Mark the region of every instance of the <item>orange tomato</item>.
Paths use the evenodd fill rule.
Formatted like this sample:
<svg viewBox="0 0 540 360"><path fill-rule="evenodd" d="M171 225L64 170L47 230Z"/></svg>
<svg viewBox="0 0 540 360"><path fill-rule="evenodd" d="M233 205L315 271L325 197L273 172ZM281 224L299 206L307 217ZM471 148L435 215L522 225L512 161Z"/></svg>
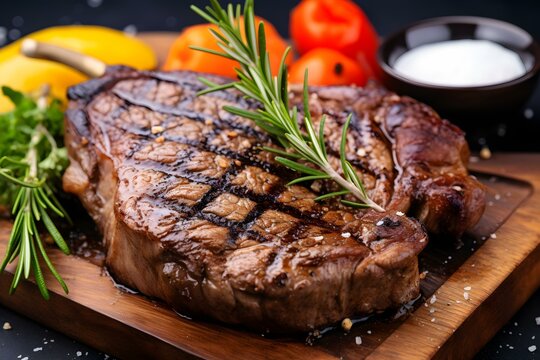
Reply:
<svg viewBox="0 0 540 360"><path fill-rule="evenodd" d="M189 46L195 46L223 52L210 32L210 29L219 30L215 25L204 24L189 27L184 30L175 41L169 51L168 56L162 68L167 71L176 70L189 70L220 75L229 77L236 78L236 73L234 69L238 67L238 63L232 60L195 50L190 49ZM272 73L277 73L281 60L283 54L288 45L280 36L276 29L268 22L256 16L256 27L262 21L265 25L265 32L267 40L267 50L269 54ZM285 64L289 65L292 60L292 55L289 55Z"/></svg>
<svg viewBox="0 0 540 360"><path fill-rule="evenodd" d="M376 59L376 54L378 46L378 37L368 18L359 6L349 0L304 0L294 8L291 14L290 33L298 53L303 54L313 49L322 47L336 50L362 63L364 67L369 66L372 76L380 71Z"/></svg>
<svg viewBox="0 0 540 360"><path fill-rule="evenodd" d="M363 86L367 81L367 77L366 73L359 64L350 58L335 50L320 48L309 51L290 66L289 77L289 82L298 84L303 83L304 79L305 70L308 69L308 81L309 85L353 85Z"/></svg>

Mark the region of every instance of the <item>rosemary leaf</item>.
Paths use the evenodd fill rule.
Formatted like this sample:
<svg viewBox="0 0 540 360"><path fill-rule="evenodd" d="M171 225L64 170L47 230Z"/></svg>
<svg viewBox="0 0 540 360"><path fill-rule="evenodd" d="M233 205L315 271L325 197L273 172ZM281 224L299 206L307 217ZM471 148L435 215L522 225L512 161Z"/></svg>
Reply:
<svg viewBox="0 0 540 360"><path fill-rule="evenodd" d="M210 4L205 10L192 6L193 10L208 22L218 26L219 30L210 30L222 52L192 47L195 49L237 61L239 65L237 71L238 79L229 86L219 85L206 81L202 81L210 88L199 93L204 94L233 87L248 97L261 103L262 109L256 112L228 106L224 108L227 112L253 120L255 124L275 138L287 151L270 148L263 148L281 156L276 157L276 161L290 169L305 175L289 183L290 185L306 181L321 180L331 180L336 182L342 190L319 196L316 200L321 200L351 194L361 202L341 201L345 204L356 207L368 207L380 211L385 210L370 199L357 173L346 157L346 148L347 134L352 115L348 116L347 120L343 126L340 145L340 170L331 167L327 152L324 128L326 119L323 115L316 130L309 108L308 70L305 71L303 90L303 119L299 117L298 108L289 106L289 98L286 61L290 48L282 56L280 66L276 76L271 73L265 28L263 23L256 24L253 0L246 0L244 7L229 5L224 9L217 0L210 0ZM305 165L307 162L315 165L317 169ZM243 14L243 25L241 25L240 14Z"/></svg>
<svg viewBox="0 0 540 360"><path fill-rule="evenodd" d="M60 249L67 254L69 249L49 214L54 214L69 220L68 215L55 197L52 190L67 165L67 150L61 146L63 139L63 114L57 101L48 101L46 93L39 101L9 88L3 87L2 91L15 105L15 110L0 115L0 204L11 208L14 220L5 255L0 267L0 272L5 270L8 264L16 261L15 273L9 290L10 294L15 291L23 276L27 278L33 273L40 292L44 298L48 299L49 295L39 260L39 253L44 258L48 268L65 288L63 281L48 259L37 225L42 223Z"/></svg>

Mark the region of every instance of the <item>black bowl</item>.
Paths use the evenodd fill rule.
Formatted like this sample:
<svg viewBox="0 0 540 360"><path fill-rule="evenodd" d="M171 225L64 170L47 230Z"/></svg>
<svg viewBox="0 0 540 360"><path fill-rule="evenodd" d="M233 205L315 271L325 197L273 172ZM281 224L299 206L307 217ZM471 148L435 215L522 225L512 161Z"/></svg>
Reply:
<svg viewBox="0 0 540 360"><path fill-rule="evenodd" d="M540 47L530 34L515 25L494 19L476 17L456 16L429 19L415 23L385 39L381 45L378 54L378 60L383 72L383 82L389 88L402 95L407 95L427 103L444 115L453 115L461 117L478 116L485 118L494 114L509 113L520 109L530 97L535 88L540 69ZM393 67L398 57L409 50L422 45L444 41L461 39L490 40L516 52L525 64L526 72L523 76L507 82L484 86L466 87L450 87L427 84L411 80L396 72Z"/></svg>

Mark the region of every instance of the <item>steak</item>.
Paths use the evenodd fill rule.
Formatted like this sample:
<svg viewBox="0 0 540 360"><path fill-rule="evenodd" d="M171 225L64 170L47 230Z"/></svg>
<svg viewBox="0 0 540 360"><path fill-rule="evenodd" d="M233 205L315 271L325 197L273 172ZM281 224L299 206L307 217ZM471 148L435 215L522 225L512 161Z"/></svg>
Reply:
<svg viewBox="0 0 540 360"><path fill-rule="evenodd" d="M253 109L259 106L232 90L196 97L196 93L204 88L194 72L142 72L116 66L100 77L69 89L70 104L66 114L66 142L71 163L64 176L64 189L78 196L102 232L107 250L106 265L117 280L152 297L162 299L184 314L209 316L224 322L243 325L253 329L280 332L304 331L324 326L356 314L365 314L395 307L419 295L418 255L428 241L423 225L431 232L458 235L478 221L484 206L484 189L466 170L468 150L462 131L438 117L430 108L411 99L398 96L373 84L365 88L341 87L312 88L309 104L316 124L323 114L327 115L325 132L331 161L337 162L341 127L350 111L354 114L348 137L347 157L359 173L371 198L386 208L386 212L348 208L335 199L316 202L313 198L335 186L327 182L285 186L298 175L280 166L262 146L279 147L250 121L223 111L224 104ZM291 102L301 104L299 92L293 89ZM227 81L218 77L210 77L215 82Z"/></svg>

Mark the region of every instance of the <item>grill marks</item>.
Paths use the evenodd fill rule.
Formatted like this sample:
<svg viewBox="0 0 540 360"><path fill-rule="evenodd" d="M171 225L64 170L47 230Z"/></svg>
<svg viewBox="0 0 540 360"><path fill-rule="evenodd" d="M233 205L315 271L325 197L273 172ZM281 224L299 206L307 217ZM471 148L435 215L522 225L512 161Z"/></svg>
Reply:
<svg viewBox="0 0 540 360"><path fill-rule="evenodd" d="M209 315L222 321L275 330L311 330L354 314L381 310L414 297L418 290L417 254L425 244L425 234L417 222L393 213L363 212L340 207L335 201L315 202L313 192L302 186L285 187L287 179L277 171L264 171L276 166L268 153L257 149L256 129L252 132L242 131L242 121L222 112L216 112L213 101L228 102L239 98L236 92L229 91L198 99L193 95L199 86L191 73L168 74L131 71L126 75L111 70L103 80L109 84L97 93L91 89L86 95L69 104L72 109L82 108L88 115L89 142L85 145L68 116L67 142L72 166L85 168L85 158L92 160L95 171L101 177L85 188L74 189L103 230L108 247L107 264L118 279L139 289L145 294L166 300L182 312ZM126 101L120 91L135 95L143 103L165 111L158 111ZM318 105L336 115L336 121L342 121L337 100L334 111L325 99ZM385 216L402 226L384 228L375 225ZM238 99L238 106L250 107L249 103ZM192 109L202 112L200 116L191 116ZM65 177L65 184L79 180ZM341 101L342 110L351 106ZM325 90L316 89L315 94L324 94ZM105 199L103 207L95 198Z"/></svg>
<svg viewBox="0 0 540 360"><path fill-rule="evenodd" d="M334 231L346 221L353 221L357 217L343 209L341 205L329 202L330 208L314 202L315 194L303 186L285 187L286 182L292 179L291 172L275 164L272 155L260 150L260 146L273 146L266 135L253 128L251 121L234 116L221 110L223 105L250 106L246 101L230 92L220 92L215 95L196 97L197 81L183 81L180 87L173 77L166 82L153 78L128 79L118 82L107 92L98 95L90 104L91 114L100 117L100 123L107 124L106 137L110 142L138 144L120 146L124 154L119 175L123 188L117 192L130 197L121 199L119 212L128 217L132 217L134 228L151 232L159 240L190 227L203 228L216 227L211 232L223 238L223 244L245 246L246 242L291 241L306 233L306 226L318 229L318 235ZM330 149L339 149L339 137L334 136L345 119L330 115L327 128ZM156 208L169 209L170 214L165 214L166 223L158 224L154 232L146 217L150 215L148 207L152 201ZM368 182L374 176L358 171ZM352 134L349 146L359 141ZM138 171L141 175L131 180ZM141 181L149 183L140 187ZM156 207L156 201L162 204Z"/></svg>

